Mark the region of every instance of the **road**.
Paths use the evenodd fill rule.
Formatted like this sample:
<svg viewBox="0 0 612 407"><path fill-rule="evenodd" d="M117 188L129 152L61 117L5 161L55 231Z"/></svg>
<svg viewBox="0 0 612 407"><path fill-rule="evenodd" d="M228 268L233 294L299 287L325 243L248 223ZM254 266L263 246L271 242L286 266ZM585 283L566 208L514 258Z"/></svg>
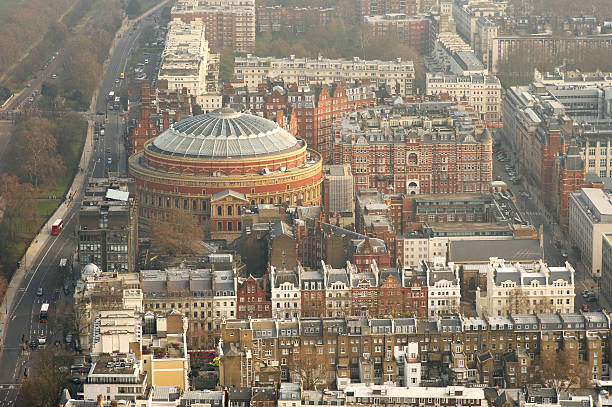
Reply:
<svg viewBox="0 0 612 407"><path fill-rule="evenodd" d="M504 168L507 163L503 163L497 160L494 153L494 160L493 172L494 178L499 177L505 182L516 197L519 208L523 211L539 233L541 224L543 229L544 255L547 264L555 266L564 264L567 259L576 271L575 278L575 311L579 312L586 303L590 310L601 308L612 309L606 298L599 298L599 302L587 302L582 295L583 290L593 291L598 294L598 285L587 272L581 262L572 257L566 258L562 256L562 250L571 256L572 252L570 244L558 225L539 200L539 192L525 181L526 177L522 174L523 182L519 185L514 185L510 180ZM499 137L495 139L502 141L502 147L507 154L511 164L516 164L517 160L505 139ZM527 199L520 195L520 191L527 191L531 192L531 198ZM555 242L561 243L558 248Z"/></svg>
<svg viewBox="0 0 612 407"><path fill-rule="evenodd" d="M11 111L20 110L23 106L23 105L28 103L28 99L36 89L40 92L43 82L47 81L52 83L55 79L52 78L52 75L60 73L61 68L62 50L59 50L57 56L53 55L49 65L45 68L41 67L41 68L36 75L36 77L29 82L30 86L23 89L20 93L16 94L13 98L1 111Z"/></svg>
<svg viewBox="0 0 612 407"><path fill-rule="evenodd" d="M83 190L81 186L77 196L70 202L64 219L66 227L62 234L49 240L42 248L34 259L26 259L26 276L18 291L14 305L9 316L4 345L0 360L0 405L6 407L14 405L19 384L23 378L24 370L28 365L31 356L29 350L24 350L25 344L21 338L29 341L37 340L41 333L46 335L48 346L53 346L54 340L63 340L63 332L55 332L53 319L56 301L60 298L65 276L60 275L58 268L60 258L69 258L75 252L77 217ZM104 176L108 170L126 173L127 165L127 158L122 136L123 122L118 112L110 112L106 121L107 134L94 144L94 151L87 172L95 177ZM117 45L109 62L96 105L96 111L104 111L107 93L111 90L118 90L115 81L125 69L141 32L142 24L138 24L136 30L125 30ZM44 300L51 304L49 323L39 323L40 307ZM112 164L108 167L105 148L110 148ZM44 287L43 297L36 296L39 287ZM101 121L105 116L96 116ZM95 111L90 115L95 116Z"/></svg>

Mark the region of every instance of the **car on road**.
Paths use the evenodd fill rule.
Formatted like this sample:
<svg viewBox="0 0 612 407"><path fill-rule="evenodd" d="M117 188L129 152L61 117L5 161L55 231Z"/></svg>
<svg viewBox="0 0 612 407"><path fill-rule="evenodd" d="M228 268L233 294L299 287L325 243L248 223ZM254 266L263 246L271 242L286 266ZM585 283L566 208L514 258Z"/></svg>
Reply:
<svg viewBox="0 0 612 407"><path fill-rule="evenodd" d="M40 287L37 290L36 295L39 296L39 297L43 295L43 289L44 288Z"/></svg>
<svg viewBox="0 0 612 407"><path fill-rule="evenodd" d="M32 351L33 350L37 349L37 345L38 346L36 342L34 341L33 341L29 343L29 347Z"/></svg>
<svg viewBox="0 0 612 407"><path fill-rule="evenodd" d="M107 158L107 162L109 165L112 164L112 159L113 158L109 157Z"/></svg>
<svg viewBox="0 0 612 407"><path fill-rule="evenodd" d="M46 336L41 334L39 338L38 337L38 341L39 345L43 345L46 344Z"/></svg>
<svg viewBox="0 0 612 407"><path fill-rule="evenodd" d="M588 290L583 290L582 295L583 298L587 298L591 295L594 294Z"/></svg>
<svg viewBox="0 0 612 407"><path fill-rule="evenodd" d="M68 346L69 345L72 343L73 336L72 333L68 333L65 338L65 342Z"/></svg>
<svg viewBox="0 0 612 407"><path fill-rule="evenodd" d="M84 368L84 364L80 363L76 363L78 364L74 364L69 368L72 370L76 370L82 368Z"/></svg>
<svg viewBox="0 0 612 407"><path fill-rule="evenodd" d="M588 304L582 304L582 307L581 308L583 312L589 312L590 310Z"/></svg>
<svg viewBox="0 0 612 407"><path fill-rule="evenodd" d="M116 83L118 84L120 81L119 79L116 79L115 82Z"/></svg>
<svg viewBox="0 0 612 407"><path fill-rule="evenodd" d="M53 79L57 79L57 74L54 74L50 77Z"/></svg>
<svg viewBox="0 0 612 407"><path fill-rule="evenodd" d="M80 378L74 377L76 378L72 378L72 383L76 384L78 384L76 385L81 384L81 382Z"/></svg>

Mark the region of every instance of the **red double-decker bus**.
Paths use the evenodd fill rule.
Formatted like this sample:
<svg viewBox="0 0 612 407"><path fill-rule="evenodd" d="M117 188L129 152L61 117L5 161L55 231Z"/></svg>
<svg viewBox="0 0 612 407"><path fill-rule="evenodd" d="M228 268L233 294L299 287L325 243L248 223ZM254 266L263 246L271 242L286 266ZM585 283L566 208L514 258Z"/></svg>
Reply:
<svg viewBox="0 0 612 407"><path fill-rule="evenodd" d="M46 323L48 319L49 307L49 303L43 303L41 307L39 318L39 321L42 323Z"/></svg>
<svg viewBox="0 0 612 407"><path fill-rule="evenodd" d="M61 219L58 219L52 224L51 229L51 234L55 236L60 234L64 227L63 219L59 218Z"/></svg>

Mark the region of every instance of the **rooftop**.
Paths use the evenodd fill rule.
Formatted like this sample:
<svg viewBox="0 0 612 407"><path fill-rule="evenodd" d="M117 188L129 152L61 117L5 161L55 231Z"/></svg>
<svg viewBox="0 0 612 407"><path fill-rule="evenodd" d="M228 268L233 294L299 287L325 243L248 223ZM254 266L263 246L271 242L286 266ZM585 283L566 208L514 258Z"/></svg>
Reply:
<svg viewBox="0 0 612 407"><path fill-rule="evenodd" d="M258 116L237 112L228 108L221 108L210 113L187 118L174 124L155 139L151 145L153 150L163 154L193 158L218 158L249 157L272 154L296 150L304 146L303 142L298 140L274 122Z"/></svg>
<svg viewBox="0 0 612 407"><path fill-rule="evenodd" d="M529 239L523 240L464 240L450 241L448 256L450 261L458 263L471 262L488 262L491 256L505 259L512 262L531 262L536 261L542 258L542 250L537 240Z"/></svg>

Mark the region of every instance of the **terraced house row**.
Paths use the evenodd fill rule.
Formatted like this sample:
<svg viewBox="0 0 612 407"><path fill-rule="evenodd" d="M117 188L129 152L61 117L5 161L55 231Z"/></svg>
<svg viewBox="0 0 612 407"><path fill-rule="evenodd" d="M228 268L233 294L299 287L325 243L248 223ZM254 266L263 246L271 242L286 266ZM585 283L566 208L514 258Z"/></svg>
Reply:
<svg viewBox="0 0 612 407"><path fill-rule="evenodd" d="M341 389L353 383L379 384L393 382L400 386L485 385L517 388L534 382L535 364L545 361L563 360L563 369L576 372L584 381L609 379L610 341L610 317L601 311L592 313L514 314L508 317L468 318L458 315L439 317L434 320L420 320L413 318L390 318L382 319L362 317L328 318L226 320L222 325L219 347L221 385L245 386L254 382L258 385L269 385L261 381L263 376L283 381L303 381L302 373L306 367L325 379L325 385Z"/></svg>

